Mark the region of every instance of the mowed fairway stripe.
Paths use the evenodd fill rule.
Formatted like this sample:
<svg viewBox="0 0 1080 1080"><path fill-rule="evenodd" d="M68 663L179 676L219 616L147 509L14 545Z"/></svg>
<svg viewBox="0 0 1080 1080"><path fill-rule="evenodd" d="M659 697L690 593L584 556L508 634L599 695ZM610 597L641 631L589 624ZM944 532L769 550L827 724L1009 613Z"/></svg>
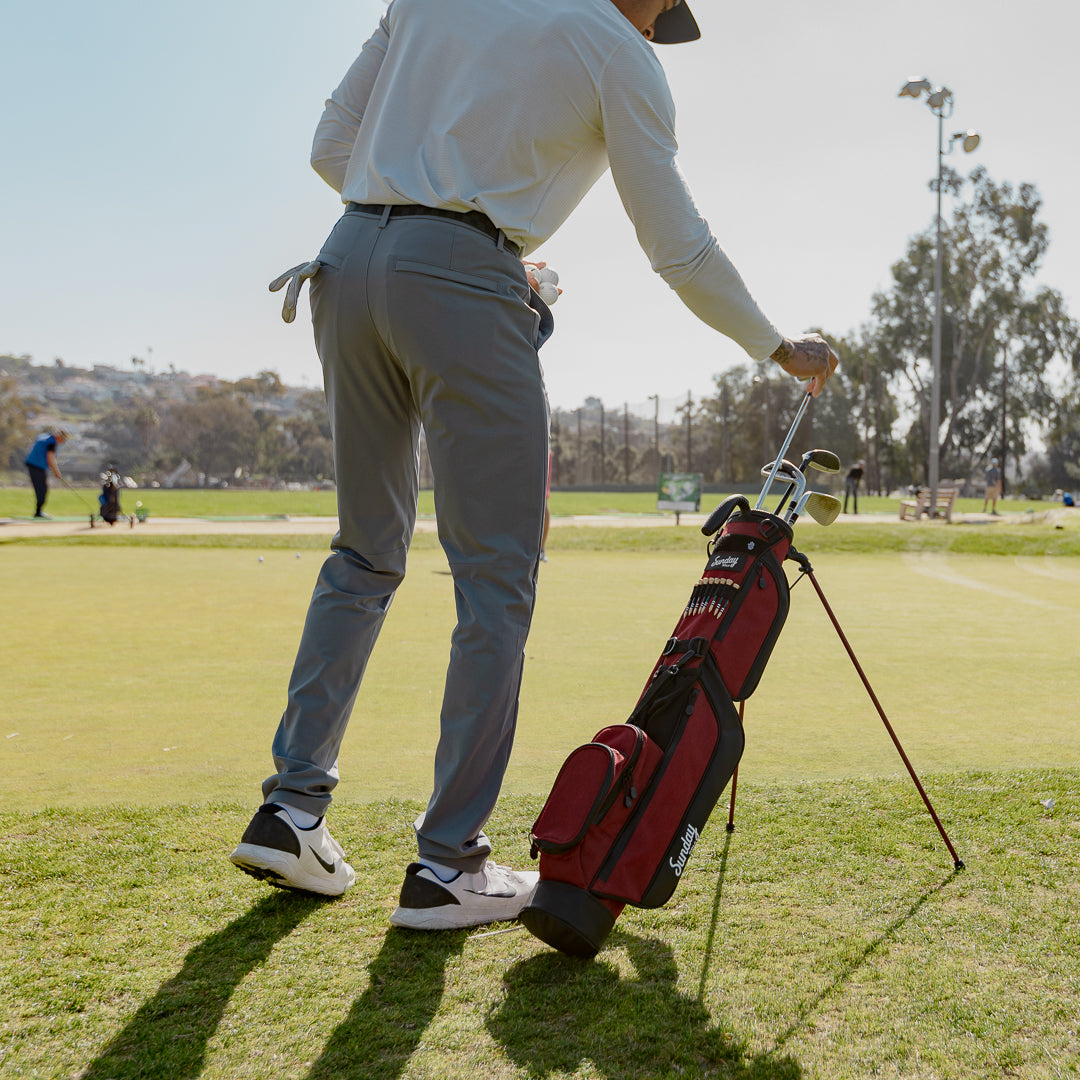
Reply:
<svg viewBox="0 0 1080 1080"><path fill-rule="evenodd" d="M957 569L958 561L964 556L950 556L938 553L903 553L904 562L916 573L948 584L991 593L1008 601L1064 611L1075 610L1045 597L1036 594L1002 586L994 581L980 580L962 573Z"/></svg>
<svg viewBox="0 0 1080 1080"><path fill-rule="evenodd" d="M5 547L0 558L2 700L0 704L0 766L13 781L0 787L0 808L258 801L260 781L271 770L270 741L284 704L287 681L322 552L250 549L109 547ZM929 578L900 555L816 555L816 575L916 767L923 773L1080 764L1080 707L1071 693L1080 611L1062 606L1061 581L1019 573L1010 557L950 556L932 564L946 576ZM528 644L518 733L505 791L544 794L567 753L605 725L626 720L703 566L704 552L555 551L541 569L534 629ZM341 753L340 799L427 799L454 611L452 583L441 551L417 549L383 628ZM790 616L759 689L747 703L745 776L773 780L897 774L903 767L808 582L794 589ZM1055 562L1066 573L1080 572L1080 559Z"/></svg>
<svg viewBox="0 0 1080 1080"><path fill-rule="evenodd" d="M1080 566L1076 566L1076 560L1056 558L1052 556L1033 557L1027 556L1017 556L1014 560L1016 567L1025 573L1061 581L1080 586Z"/></svg>

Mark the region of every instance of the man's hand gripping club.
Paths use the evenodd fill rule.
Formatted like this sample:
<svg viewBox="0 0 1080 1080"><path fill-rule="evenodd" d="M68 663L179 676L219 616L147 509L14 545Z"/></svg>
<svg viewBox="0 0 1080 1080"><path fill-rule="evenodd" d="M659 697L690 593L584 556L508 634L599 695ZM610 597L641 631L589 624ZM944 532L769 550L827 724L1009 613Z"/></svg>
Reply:
<svg viewBox="0 0 1080 1080"><path fill-rule="evenodd" d="M785 338L770 358L778 362L785 372L800 380L810 380L809 392L814 397L818 396L826 381L831 377L839 362L838 355L820 334L812 333L792 339Z"/></svg>

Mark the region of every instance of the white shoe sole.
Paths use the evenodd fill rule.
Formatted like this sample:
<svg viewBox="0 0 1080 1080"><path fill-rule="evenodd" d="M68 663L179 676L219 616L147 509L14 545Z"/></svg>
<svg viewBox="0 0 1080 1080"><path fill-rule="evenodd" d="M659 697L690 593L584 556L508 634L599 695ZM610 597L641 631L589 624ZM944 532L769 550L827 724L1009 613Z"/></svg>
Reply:
<svg viewBox="0 0 1080 1080"><path fill-rule="evenodd" d="M529 896L506 898L488 898L473 904L450 904L432 908L396 908L389 920L392 925L417 930L441 930L462 929L499 922L516 920L528 902Z"/></svg>
<svg viewBox="0 0 1080 1080"><path fill-rule="evenodd" d="M317 877L304 871L295 856L272 848L242 843L230 854L230 861L243 871L274 886L330 896L339 896L354 883L355 875L349 864L341 863L338 871L332 876L325 875Z"/></svg>

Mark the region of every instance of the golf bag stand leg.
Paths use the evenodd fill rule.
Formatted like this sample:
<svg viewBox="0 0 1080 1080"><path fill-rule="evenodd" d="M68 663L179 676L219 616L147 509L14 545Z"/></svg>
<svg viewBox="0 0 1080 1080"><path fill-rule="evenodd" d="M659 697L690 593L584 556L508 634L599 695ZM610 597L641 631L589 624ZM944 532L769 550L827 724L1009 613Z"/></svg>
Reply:
<svg viewBox="0 0 1080 1080"><path fill-rule="evenodd" d="M897 736L848 641L817 580L807 556L791 548L788 556L799 564L801 573L808 577L862 682L909 774L940 834L953 860L954 869L961 870L965 867L948 836L923 786Z"/></svg>
<svg viewBox="0 0 1080 1080"><path fill-rule="evenodd" d="M731 789L728 821L726 825L726 831L731 834L736 827L734 823L736 792L738 776L738 766L737 764L732 774L731 785ZM743 725L745 706L745 700L739 701L739 715L740 725Z"/></svg>

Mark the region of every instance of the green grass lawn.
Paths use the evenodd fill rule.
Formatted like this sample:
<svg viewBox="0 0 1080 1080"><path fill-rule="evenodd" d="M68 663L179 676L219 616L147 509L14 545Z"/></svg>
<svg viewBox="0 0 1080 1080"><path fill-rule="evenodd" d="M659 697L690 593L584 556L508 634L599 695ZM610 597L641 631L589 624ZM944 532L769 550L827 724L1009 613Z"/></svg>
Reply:
<svg viewBox="0 0 1080 1080"><path fill-rule="evenodd" d="M228 803L152 810L122 808L0 813L0 1074L6 1077L159 1078L377 1080L684 1080L711 1076L747 1080L850 1080L867 1077L973 1078L1074 1076L1080 1066L1080 771L1075 769L966 773L933 778L929 788L968 866L956 875L909 782L889 779L740 784L740 819L732 835L715 820L698 844L676 895L662 910L626 910L595 962L557 955L520 928L416 934L386 926L412 843L408 824L420 803L345 804L335 815L335 829L358 870L358 886L332 903L274 891L231 869L225 858L251 808ZM491 832L501 850L521 860L539 798L509 797L500 804Z"/></svg>
<svg viewBox="0 0 1080 1080"><path fill-rule="evenodd" d="M121 506L125 513L134 513L136 502L141 502L152 516L222 518L264 516L331 516L337 513L335 491L297 491L162 489L142 489L122 491ZM550 507L554 516L613 514L656 514L656 492L598 492L570 490L551 492ZM80 518L97 509L98 487L79 487L75 492L53 481L46 508L56 518ZM33 493L29 487L0 487L0 517L25 518L33 513ZM998 503L999 510L1005 515L1021 515L1030 509L1039 514L1062 504L1007 499ZM861 514L898 514L899 501L883 497L863 496L858 503ZM428 490L420 492L419 513L424 516L434 515L434 495ZM983 504L981 499L958 499L955 507L958 513L980 512ZM724 496L707 494L702 500L703 511L720 502Z"/></svg>
<svg viewBox="0 0 1080 1080"><path fill-rule="evenodd" d="M144 805L254 798L270 766L269 750L321 551L283 548L166 548L120 545L26 544L2 548L0 584L10 616L0 626L0 649L6 671L0 769L33 777L28 805ZM911 551L884 555L815 554L816 574L916 765L930 771L1080 763L1080 708L1069 691L1080 632L1080 560L1070 558L961 556ZM554 551L541 573L534 629L529 641L518 738L506 785L510 793L544 792L566 752L606 724L626 719L704 561L701 551ZM423 796L427 791L453 612L452 583L440 550L424 546L412 552L408 576L387 618L342 751L340 797L346 801ZM796 586L789 620L759 690L747 705L746 774L771 779L893 774L901 765L814 593L806 582ZM27 807L28 791L12 784L0 786L0 807Z"/></svg>
<svg viewBox="0 0 1080 1080"><path fill-rule="evenodd" d="M415 935L386 926L413 843L411 823L426 797L453 611L451 581L433 536L417 537L407 578L388 617L344 745L332 825L358 873L358 886L333 903L275 892L232 869L226 857L253 811L325 537L141 539L137 530L75 542L0 543L4 695L0 718L0 1002L0 1077L436 1080L670 1080L703 1077L771 1080L1078 1076L1080 1069L1080 712L1075 693L1080 557L1047 555L1061 538L1051 530L1002 526L1000 554L961 554L936 542L981 532L925 525L891 535L893 551L838 550L878 526L799 530L825 591L967 868L958 874L808 582L795 586L790 619L746 716L747 749L740 767L737 831L724 832L724 797L671 903L654 912L627 910L596 962L569 961L518 929ZM502 860L524 864L530 826L566 753L604 725L625 719L703 564L702 538L687 529L554 530L528 648L519 731L503 797L488 828Z"/></svg>

